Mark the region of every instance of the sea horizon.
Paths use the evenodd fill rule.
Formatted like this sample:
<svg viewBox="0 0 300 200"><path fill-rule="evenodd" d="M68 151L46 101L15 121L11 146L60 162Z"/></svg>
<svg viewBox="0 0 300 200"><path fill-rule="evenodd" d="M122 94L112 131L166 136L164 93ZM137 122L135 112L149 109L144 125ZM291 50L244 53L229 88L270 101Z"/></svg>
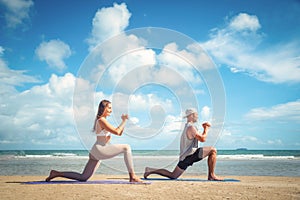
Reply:
<svg viewBox="0 0 300 200"><path fill-rule="evenodd" d="M244 148L239 148L237 149L221 149L217 150L218 152L218 156L227 156L248 155L254 158L256 154L257 157L261 156L265 158L271 157L276 158L290 158L300 159L300 150L294 150L280 149L273 150L267 149L263 150L263 149L258 150L258 149L253 150ZM59 149L37 150L27 150L0 150L0 156L29 156L35 157L42 156L40 157L47 156L62 156L66 157L75 156L73 157L80 156L88 156L89 151L80 149L76 150L66 149ZM179 150L132 150L133 156L179 156Z"/></svg>
<svg viewBox="0 0 300 200"><path fill-rule="evenodd" d="M300 177L300 150L258 150L240 149L238 150L218 150L216 169L216 173L222 176L238 175L251 176L291 176ZM47 175L51 169L66 171L74 171L81 172L83 169L88 159L88 150L0 150L0 175ZM145 167L164 168L172 171L178 162L178 150L132 150L133 158L136 174L143 174ZM101 161L100 167L97 169L96 174L127 174L126 168L122 154L110 159ZM196 163L187 169L185 174L194 175L205 175L207 172L207 163L206 158Z"/></svg>

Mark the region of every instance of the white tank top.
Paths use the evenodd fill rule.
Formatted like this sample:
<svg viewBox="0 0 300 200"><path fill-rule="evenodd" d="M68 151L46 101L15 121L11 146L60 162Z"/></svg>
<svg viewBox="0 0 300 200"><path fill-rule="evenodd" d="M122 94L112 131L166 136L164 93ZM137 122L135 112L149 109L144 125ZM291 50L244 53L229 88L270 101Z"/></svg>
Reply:
<svg viewBox="0 0 300 200"><path fill-rule="evenodd" d="M198 140L196 138L190 139L187 136L187 131L188 127L193 126L197 129L197 127L192 123L186 123L185 127L181 136L180 145L180 156L179 160L181 161L185 159L188 155L192 155L197 149L198 147Z"/></svg>

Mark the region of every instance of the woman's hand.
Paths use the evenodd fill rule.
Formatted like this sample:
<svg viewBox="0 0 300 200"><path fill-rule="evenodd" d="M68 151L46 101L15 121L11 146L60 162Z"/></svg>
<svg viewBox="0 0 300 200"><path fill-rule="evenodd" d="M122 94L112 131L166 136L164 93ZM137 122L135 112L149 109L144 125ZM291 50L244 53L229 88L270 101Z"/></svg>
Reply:
<svg viewBox="0 0 300 200"><path fill-rule="evenodd" d="M129 118L128 114L122 114L121 119L124 121L129 119Z"/></svg>

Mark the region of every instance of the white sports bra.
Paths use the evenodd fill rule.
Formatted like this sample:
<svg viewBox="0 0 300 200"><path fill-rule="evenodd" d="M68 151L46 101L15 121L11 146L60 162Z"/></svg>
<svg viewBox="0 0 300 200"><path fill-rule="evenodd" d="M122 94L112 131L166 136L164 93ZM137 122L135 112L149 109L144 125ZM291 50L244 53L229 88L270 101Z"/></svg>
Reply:
<svg viewBox="0 0 300 200"><path fill-rule="evenodd" d="M96 133L96 136L110 136L111 134L111 133L104 129L103 128L100 132ZM102 128L100 126L98 122L98 120L96 126L96 131Z"/></svg>
<svg viewBox="0 0 300 200"><path fill-rule="evenodd" d="M98 133L97 132L96 136L109 136L112 134L104 129L103 129Z"/></svg>

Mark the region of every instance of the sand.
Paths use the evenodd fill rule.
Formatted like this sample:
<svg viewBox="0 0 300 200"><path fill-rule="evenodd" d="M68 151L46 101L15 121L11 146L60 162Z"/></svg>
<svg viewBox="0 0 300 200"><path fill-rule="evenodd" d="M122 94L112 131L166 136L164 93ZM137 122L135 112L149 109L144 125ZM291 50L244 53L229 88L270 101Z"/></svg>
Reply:
<svg viewBox="0 0 300 200"><path fill-rule="evenodd" d="M186 200L193 199L270 199L274 200L278 199L282 200L295 199L300 200L300 177L281 177L259 176L234 176L226 177L240 180L240 182L210 182L176 181L151 181L151 184L143 185L121 184L56 184L34 185L24 184L24 182L33 181L39 181L44 180L45 176L0 176L0 199L6 200L7 199L20 199L24 200L29 199L61 199L65 200L74 199L82 199L86 200L91 199L164 199L172 200L177 199L184 199ZM89 180L104 180L127 179L127 175L100 175L96 174ZM182 176L182 178L197 178L206 179L203 176ZM54 179L57 180L67 180L65 179ZM160 176L151 176L154 178Z"/></svg>

